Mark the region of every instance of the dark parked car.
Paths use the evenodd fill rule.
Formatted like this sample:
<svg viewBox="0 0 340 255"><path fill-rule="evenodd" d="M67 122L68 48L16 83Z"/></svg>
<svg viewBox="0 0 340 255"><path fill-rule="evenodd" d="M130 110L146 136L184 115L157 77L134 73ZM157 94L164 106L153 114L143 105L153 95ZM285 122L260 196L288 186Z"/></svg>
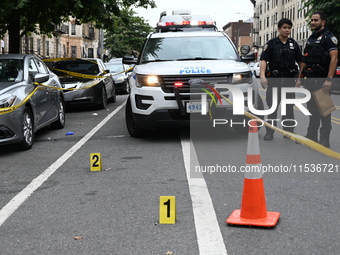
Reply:
<svg viewBox="0 0 340 255"><path fill-rule="evenodd" d="M115 84L116 93L119 94L128 94L129 92L129 87L127 81L128 75L127 70L131 69L130 68L129 66L122 63L122 59L118 59L120 60L113 60L105 64L107 68L110 72L114 80Z"/></svg>
<svg viewBox="0 0 340 255"><path fill-rule="evenodd" d="M44 63L34 55L14 54L2 54L0 57L0 145L17 143L20 148L26 150L32 147L34 140L34 135L36 131L48 125L54 128L59 129L63 128L65 124L64 97L61 89L62 87L57 75L50 71ZM46 87L38 86L35 82L50 86Z"/></svg>
<svg viewBox="0 0 340 255"><path fill-rule="evenodd" d="M116 99L116 94L113 79L101 59L65 59L53 63L51 68L59 77L61 82L65 88L64 94L66 105L79 106L98 106L103 109L105 109L109 99L114 102Z"/></svg>

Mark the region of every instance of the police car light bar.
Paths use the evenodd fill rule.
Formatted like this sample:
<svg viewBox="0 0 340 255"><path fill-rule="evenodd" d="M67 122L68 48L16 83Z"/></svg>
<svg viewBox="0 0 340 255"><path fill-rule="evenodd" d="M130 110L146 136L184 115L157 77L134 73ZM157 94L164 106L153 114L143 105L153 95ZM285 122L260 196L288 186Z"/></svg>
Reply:
<svg viewBox="0 0 340 255"><path fill-rule="evenodd" d="M159 27L177 26L198 26L211 25L215 26L215 23L212 21L194 21L187 20L183 21L167 22L160 22L156 25Z"/></svg>

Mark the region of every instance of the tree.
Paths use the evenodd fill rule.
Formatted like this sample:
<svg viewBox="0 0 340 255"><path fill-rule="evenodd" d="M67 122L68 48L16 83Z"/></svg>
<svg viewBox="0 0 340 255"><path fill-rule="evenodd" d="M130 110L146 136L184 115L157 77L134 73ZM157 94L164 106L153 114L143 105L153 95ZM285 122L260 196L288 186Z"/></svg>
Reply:
<svg viewBox="0 0 340 255"><path fill-rule="evenodd" d="M156 7L154 0L95 0L59 0L55 1L35 0L2 0L0 10L0 37L4 35L8 30L9 38L9 53L19 53L20 49L20 37L31 32L50 35L54 33L55 27L65 21L68 21L71 15L76 21L76 24L94 22L97 28L108 27L112 22L111 15L120 16L120 9L132 6L146 8L150 7L152 8Z"/></svg>
<svg viewBox="0 0 340 255"><path fill-rule="evenodd" d="M326 1L314 0L303 0L303 8L307 8L308 6L308 11L306 14L306 18L310 18L312 13L315 11L322 11L326 13L327 17L327 22L326 26L332 31L335 36L340 37L340 26L337 24L340 24L340 1L338 0L330 0Z"/></svg>
<svg viewBox="0 0 340 255"><path fill-rule="evenodd" d="M113 21L111 25L105 28L106 32L105 39L105 48L109 49L111 57L121 57L127 54L133 55L133 53L138 52L141 48L148 34L152 31L152 27L148 24L147 24L143 18L134 15L137 13L130 9L123 9L120 13L120 17L115 16L111 18Z"/></svg>

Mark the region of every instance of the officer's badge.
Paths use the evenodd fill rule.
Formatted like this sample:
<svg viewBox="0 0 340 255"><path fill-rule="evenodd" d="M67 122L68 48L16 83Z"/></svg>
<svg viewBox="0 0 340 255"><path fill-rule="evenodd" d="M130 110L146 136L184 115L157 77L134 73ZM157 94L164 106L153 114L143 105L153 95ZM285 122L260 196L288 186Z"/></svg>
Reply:
<svg viewBox="0 0 340 255"><path fill-rule="evenodd" d="M334 36L333 36L330 38L335 45L339 44L338 43L338 41L336 37Z"/></svg>
<svg viewBox="0 0 340 255"><path fill-rule="evenodd" d="M294 49L294 47L293 43L289 43L290 49Z"/></svg>
<svg viewBox="0 0 340 255"><path fill-rule="evenodd" d="M266 51L267 47L268 49L268 44L265 44L263 51Z"/></svg>

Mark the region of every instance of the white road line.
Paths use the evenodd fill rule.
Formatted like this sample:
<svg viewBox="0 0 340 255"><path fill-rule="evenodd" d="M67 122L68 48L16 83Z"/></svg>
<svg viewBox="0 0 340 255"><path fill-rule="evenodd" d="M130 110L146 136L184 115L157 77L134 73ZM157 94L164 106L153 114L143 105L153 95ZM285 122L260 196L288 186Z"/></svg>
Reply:
<svg viewBox="0 0 340 255"><path fill-rule="evenodd" d="M199 250L200 255L220 255L227 254L227 252L219 226L213 205L205 180L202 173L200 173L201 177L196 172L194 176L200 178L190 178L191 163L194 170L194 166L198 166L199 162L197 156L194 146L190 140L182 138L181 141L184 160L189 188L190 194L191 195L193 211Z"/></svg>
<svg viewBox="0 0 340 255"><path fill-rule="evenodd" d="M110 114L95 127L88 133L77 143L66 152L57 160L41 174L37 177L29 184L19 193L2 208L0 212L0 228L4 222L20 207L31 194L37 189L61 166L76 152L105 124L126 104L126 100L124 103L119 106Z"/></svg>

